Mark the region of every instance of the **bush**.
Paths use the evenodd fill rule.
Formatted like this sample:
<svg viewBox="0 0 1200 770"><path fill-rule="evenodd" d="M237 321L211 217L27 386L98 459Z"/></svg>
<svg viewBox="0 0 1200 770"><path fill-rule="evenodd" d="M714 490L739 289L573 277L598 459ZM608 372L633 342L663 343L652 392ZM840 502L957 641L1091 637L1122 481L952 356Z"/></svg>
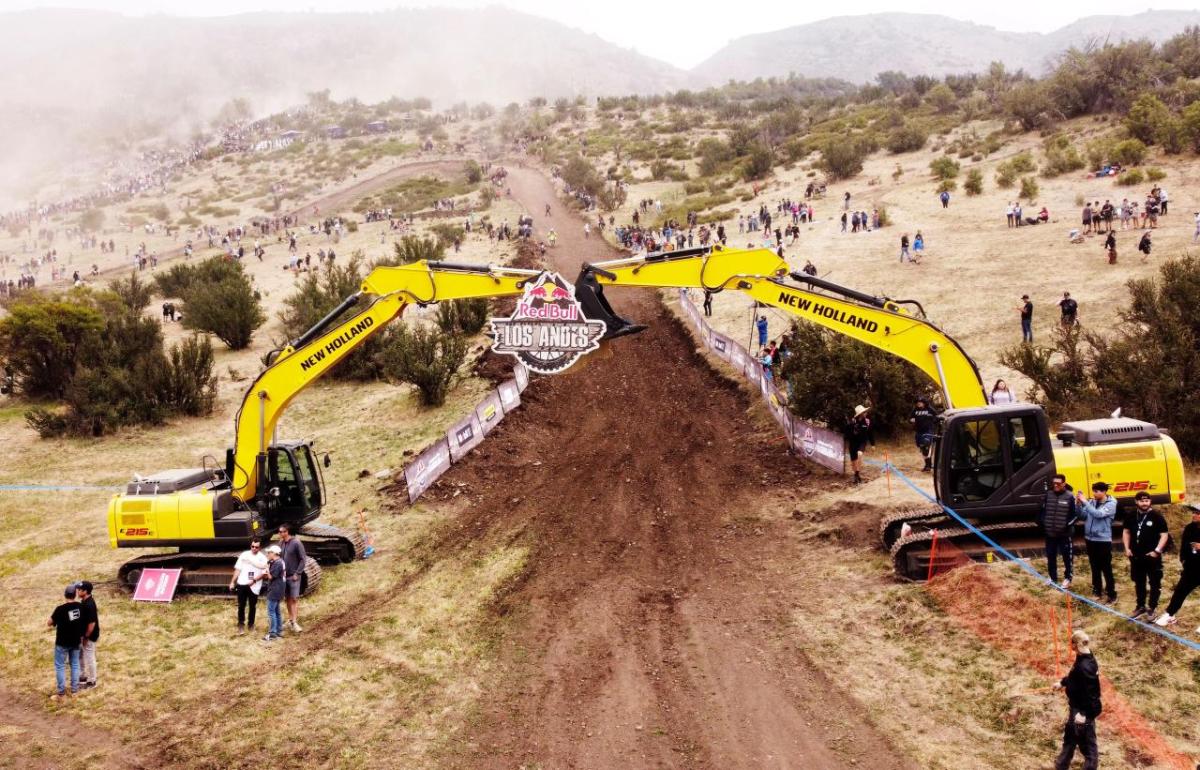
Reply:
<svg viewBox="0 0 1200 770"><path fill-rule="evenodd" d="M968 196L975 196L983 193L983 173L978 169L972 169L968 171L964 185L964 190Z"/></svg>
<svg viewBox="0 0 1200 770"><path fill-rule="evenodd" d="M1035 178L1031 176L1027 176L1021 179L1020 198L1033 202L1039 194L1039 187Z"/></svg>
<svg viewBox="0 0 1200 770"><path fill-rule="evenodd" d="M960 170L960 164L948 155L944 155L931 161L930 166L930 170L935 179L946 180L954 179L958 174Z"/></svg>
<svg viewBox="0 0 1200 770"><path fill-rule="evenodd" d="M829 142L821 149L818 166L835 180L852 178L862 170L863 163L869 151L867 145L855 139L840 139Z"/></svg>
<svg viewBox="0 0 1200 770"><path fill-rule="evenodd" d="M896 129L889 133L884 143L885 148L892 154L898 154L917 151L924 147L928 139L927 133L914 124L909 123Z"/></svg>
<svg viewBox="0 0 1200 770"><path fill-rule="evenodd" d="M1190 143L1193 151L1200 152L1200 101L1194 101L1182 110L1180 128L1183 139Z"/></svg>
<svg viewBox="0 0 1200 770"><path fill-rule="evenodd" d="M465 172L467 182L471 184L476 184L482 181L483 177L483 170L479 163L473 160L469 160L466 165Z"/></svg>
<svg viewBox="0 0 1200 770"><path fill-rule="evenodd" d="M424 328L408 329L402 326L389 334L383 357L383 365L385 373L394 379L415 385L421 394L422 403L428 406L440 406L445 403L446 396L455 377L466 356L468 345L464 337Z"/></svg>
<svg viewBox="0 0 1200 770"><path fill-rule="evenodd" d="M998 165L997 169L996 182L999 187L1007 189L1013 185L1021 174L1027 174L1036 171L1036 165L1029 153L1023 152Z"/></svg>
<svg viewBox="0 0 1200 770"><path fill-rule="evenodd" d="M936 190L939 195L943 192L954 192L957 188L957 182L952 179L945 179L940 181Z"/></svg>
<svg viewBox="0 0 1200 770"><path fill-rule="evenodd" d="M1133 186L1142 184L1144 181L1144 176L1141 170L1137 169L1131 169L1120 174L1117 179L1116 184L1122 186Z"/></svg>
<svg viewBox="0 0 1200 770"><path fill-rule="evenodd" d="M957 97L954 92L950 87L943 83L939 83L931 88L925 95L925 101L934 107L936 111L943 114L951 112L955 109L957 101Z"/></svg>
<svg viewBox="0 0 1200 770"><path fill-rule="evenodd" d="M433 261L442 259L445 251L445 244L439 239L423 238L413 235L406 235L394 244L394 254L396 263L400 265L409 264L422 260Z"/></svg>
<svg viewBox="0 0 1200 770"><path fill-rule="evenodd" d="M770 173L773 167L773 156L770 150L760 143L754 143L751 147L747 156L742 163L742 175L744 180L749 181L759 179Z"/></svg>
<svg viewBox="0 0 1200 770"><path fill-rule="evenodd" d="M1169 108L1154 94L1147 93L1140 96L1130 107L1124 122L1125 126L1131 137L1145 144L1152 144L1162 141L1170 132L1173 117Z"/></svg>
<svg viewBox="0 0 1200 770"><path fill-rule="evenodd" d="M85 357L85 352L97 345L105 327L105 320L100 311L91 304L74 301L66 295L58 296L31 294L22 297L8 308L8 315L0 320L0 356L13 371L17 390L32 398L62 398Z"/></svg>
<svg viewBox="0 0 1200 770"><path fill-rule="evenodd" d="M1048 178L1081 169L1086 165L1083 157L1067 136L1059 134L1048 138L1044 144L1046 158L1042 168L1042 175Z"/></svg>
<svg viewBox="0 0 1200 770"><path fill-rule="evenodd" d="M1150 181L1160 181L1167 176L1166 172L1159 168L1155 167L1151 167L1146 170L1146 178Z"/></svg>
<svg viewBox="0 0 1200 770"><path fill-rule="evenodd" d="M154 278L159 294L165 297L182 298L188 289L195 284L208 284L219 283L229 278L235 278L244 274L240 264L221 256L215 256L196 263L180 264L173 265L165 272L157 274Z"/></svg>
<svg viewBox="0 0 1200 770"><path fill-rule="evenodd" d="M1137 139L1128 139L1112 145L1109 161L1123 165L1140 165L1144 160L1147 154L1147 147L1143 142Z"/></svg>
<svg viewBox="0 0 1200 770"><path fill-rule="evenodd" d="M699 170L702 176L710 176L720 171L723 166L734 158L734 153L729 144L717 138L707 137L699 141L696 149L698 160Z"/></svg>
<svg viewBox="0 0 1200 770"><path fill-rule="evenodd" d="M1081 331L1076 326L1070 331L1059 329L1051 349L1022 344L1004 352L1000 363L1025 374L1034 383L1030 398L1043 405L1052 420L1108 413L1119 406L1126 415L1154 422L1168 429L1186 457L1200 457L1200 380L1193 376L1200 366L1200 320L1194 312L1195 297L1200 290L1200 258L1188 256L1162 264L1158 278L1134 279L1128 282L1129 299L1120 312L1121 323L1110 337Z"/></svg>
<svg viewBox="0 0 1200 770"><path fill-rule="evenodd" d="M433 259L440 259L446 248L451 247L456 241L461 242L465 234L464 226L442 222L431 226L430 230L436 238L437 242L437 246L441 253Z"/></svg>
<svg viewBox="0 0 1200 770"><path fill-rule="evenodd" d="M898 358L880 354L877 349L858 341L811 324L794 324L789 334L792 354L784 360L781 373L790 386L789 409L802 418L822 423L836 430L842 428L858 402L870 405L875 429L882 437L907 429L914 397L918 395L932 396L934 390L932 382L918 369Z"/></svg>
<svg viewBox="0 0 1200 770"><path fill-rule="evenodd" d="M448 334L456 332L460 332L466 335L473 335L479 333L487 322L489 315L489 304L487 298L472 298L438 303L436 318L437 323L442 332Z"/></svg>
<svg viewBox="0 0 1200 770"><path fill-rule="evenodd" d="M229 262L236 270L217 281L195 281L185 288L181 296L183 303L183 324L186 329L213 334L232 350L240 350L248 347L255 331L265 322L266 317L262 310L260 297L251 284L240 263Z"/></svg>

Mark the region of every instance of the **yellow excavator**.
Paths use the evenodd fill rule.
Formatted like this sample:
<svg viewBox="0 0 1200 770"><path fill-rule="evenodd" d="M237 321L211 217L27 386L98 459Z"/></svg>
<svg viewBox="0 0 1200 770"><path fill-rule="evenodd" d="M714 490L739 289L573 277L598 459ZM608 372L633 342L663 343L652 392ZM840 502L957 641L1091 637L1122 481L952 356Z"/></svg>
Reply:
<svg viewBox="0 0 1200 770"><path fill-rule="evenodd" d="M1035 552L1041 544L1033 522L1048 479L1060 471L1077 490L1104 479L1121 500L1144 490L1161 503L1184 501L1183 465L1175 442L1155 425L1124 417L1066 423L1053 439L1044 412L1035 404L989 406L977 367L957 342L928 321L919 302L873 296L788 269L788 264L769 249L732 250L714 246L650 254L583 266L574 288L585 318L605 323L604 341L643 329L615 313L605 297L604 286L732 290L895 355L918 367L940 387L946 405L934 451L937 498L1022 554ZM231 552L241 549L252 534L268 537L283 522L297 528L311 558L302 581L303 590L313 590L320 578L319 562L346 562L362 556L363 543L356 534L315 523L326 499L320 461L309 441L278 441L273 437L279 418L292 399L364 341L400 316L406 306L469 298L520 295L543 271L423 261L404 266L375 268L356 293L276 355L248 389L236 418L236 443L227 452L223 469L212 462L199 469L172 470L133 480L109 505L108 528L112 547L174 547L180 552L142 556L122 566L120 580L132 587L145 567L183 567L182 587L218 590L227 583ZM940 507L896 511L880 524L898 574L914 578L926 575L931 530L974 557L986 549L968 531L954 526Z"/></svg>

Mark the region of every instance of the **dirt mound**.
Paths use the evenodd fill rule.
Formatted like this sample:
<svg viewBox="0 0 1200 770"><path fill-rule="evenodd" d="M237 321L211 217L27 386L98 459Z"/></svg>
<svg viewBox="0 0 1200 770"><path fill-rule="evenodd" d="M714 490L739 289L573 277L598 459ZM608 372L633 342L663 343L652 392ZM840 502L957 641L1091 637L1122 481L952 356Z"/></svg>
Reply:
<svg viewBox="0 0 1200 770"><path fill-rule="evenodd" d="M469 768L655 766L840 768L854 766L906 767L857 706L816 670L797 646L778 637L784 611L761 585L761 560L781 557L788 512L797 504L812 473L757 428L739 388L710 371L694 343L651 292L610 292L618 311L650 326L646 332L614 342L608 359L596 355L563 376L535 379L523 396L522 407L430 491L430 499L460 506L454 526L435 547L447 555L485 544L517 545L527 550L524 570L491 599L492 611L505 628L493 679L472 722L464 724L447 750L446 764ZM585 240L569 214L556 203L552 224L567 235L553 251L553 266L568 276L584 261L614 257L598 238ZM546 181L530 171L511 174L514 193L529 208L555 198Z"/></svg>
<svg viewBox="0 0 1200 770"><path fill-rule="evenodd" d="M834 541L848 547L868 549L880 545L879 523L885 511L880 507L866 503L851 501L841 501L831 506L820 509L810 510L798 508L792 512L793 518L805 523L815 530L818 537Z"/></svg>

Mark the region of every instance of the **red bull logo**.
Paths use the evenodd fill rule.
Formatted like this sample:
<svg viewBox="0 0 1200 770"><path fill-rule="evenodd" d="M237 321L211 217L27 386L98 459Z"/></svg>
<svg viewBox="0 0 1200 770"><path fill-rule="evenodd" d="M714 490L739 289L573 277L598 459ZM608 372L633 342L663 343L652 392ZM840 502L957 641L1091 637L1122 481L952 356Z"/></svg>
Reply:
<svg viewBox="0 0 1200 770"><path fill-rule="evenodd" d="M491 319L494 352L514 355L531 370L543 374L563 372L583 355L597 348L606 328L604 322L587 319L575 297L573 285L555 273L544 273L528 284L511 317Z"/></svg>

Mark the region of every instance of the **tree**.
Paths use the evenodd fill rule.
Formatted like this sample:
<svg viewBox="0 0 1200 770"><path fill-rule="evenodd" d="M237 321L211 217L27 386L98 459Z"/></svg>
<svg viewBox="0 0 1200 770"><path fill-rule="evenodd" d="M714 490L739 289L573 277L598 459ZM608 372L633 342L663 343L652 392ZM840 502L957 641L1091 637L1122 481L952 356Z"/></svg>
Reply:
<svg viewBox="0 0 1200 770"><path fill-rule="evenodd" d="M1151 145L1162 140L1172 118L1169 108L1154 94L1146 93L1139 97L1132 105L1125 119L1125 126L1131 136L1145 144Z"/></svg>
<svg viewBox="0 0 1200 770"><path fill-rule="evenodd" d="M1191 103L1184 109L1181 116L1183 133L1195 152L1200 152L1200 101Z"/></svg>
<svg viewBox="0 0 1200 770"><path fill-rule="evenodd" d="M183 324L185 328L213 334L231 349L240 351L249 345L254 331L265 322L266 317L262 310L260 297L250 284L249 278L242 269L240 263L229 262L238 268L218 281L197 281L189 285L181 295L184 306Z"/></svg>
<svg viewBox="0 0 1200 770"><path fill-rule="evenodd" d="M479 163L474 160L469 160L466 165L465 173L467 182L471 184L477 184L483 179L483 171Z"/></svg>
<svg viewBox="0 0 1200 770"><path fill-rule="evenodd" d="M745 160L742 164L742 174L744 179L748 181L759 179L770 173L773 167L773 155L767 147L759 143L755 143L751 148Z"/></svg>
<svg viewBox="0 0 1200 770"><path fill-rule="evenodd" d="M926 144L928 137L927 133L918 126L912 123L908 123L890 132L884 144L887 150L893 154L899 154L907 152L912 152L922 149Z"/></svg>
<svg viewBox="0 0 1200 770"><path fill-rule="evenodd" d="M719 139L711 137L706 137L697 144L696 151L698 158L699 171L702 176L710 176L718 172L723 165L733 159L734 155L731 147L725 142Z"/></svg>
<svg viewBox="0 0 1200 770"><path fill-rule="evenodd" d="M960 164L948 155L944 155L930 162L930 170L935 179L944 180L954 179L958 174L961 168Z"/></svg>
<svg viewBox="0 0 1200 770"><path fill-rule="evenodd" d="M83 361L84 352L97 344L105 327L104 319L98 309L77 294L75 300L62 296L31 294L8 307L8 315L0 320L0 356L13 371L17 389L30 398L62 398Z"/></svg>
<svg viewBox="0 0 1200 770"><path fill-rule="evenodd" d="M411 329L401 326L389 334L383 357L384 371L392 378L415 385L421 394L422 403L428 406L441 406L458 371L465 359L468 347L467 339L457 334L444 334L437 330L420 327Z"/></svg>
<svg viewBox="0 0 1200 770"><path fill-rule="evenodd" d="M948 86L944 84L936 84L925 95L925 100L940 113L945 114L953 111L957 102L957 98L953 90Z"/></svg>
<svg viewBox="0 0 1200 770"><path fill-rule="evenodd" d="M847 179L861 172L865 158L868 153L866 146L855 138L830 141L822 148L820 154L819 167L835 179Z"/></svg>
<svg viewBox="0 0 1200 770"><path fill-rule="evenodd" d="M964 185L964 190L968 196L975 196L983 193L983 175L981 170L977 169L969 169Z"/></svg>
<svg viewBox="0 0 1200 770"><path fill-rule="evenodd" d="M395 264L401 265L410 264L421 260L434 261L442 259L445 252L445 246L440 239L432 238L425 238L414 235L406 235L394 244L394 250Z"/></svg>

